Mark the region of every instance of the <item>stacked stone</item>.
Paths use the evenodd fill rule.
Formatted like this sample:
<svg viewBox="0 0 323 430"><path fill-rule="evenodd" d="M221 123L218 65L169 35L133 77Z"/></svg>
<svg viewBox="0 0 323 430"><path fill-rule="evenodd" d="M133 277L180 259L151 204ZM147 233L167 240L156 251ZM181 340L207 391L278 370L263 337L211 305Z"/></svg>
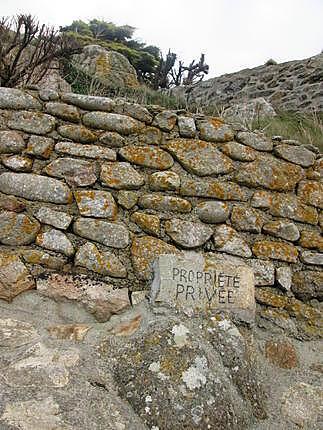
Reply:
<svg viewBox="0 0 323 430"><path fill-rule="evenodd" d="M207 253L217 261L248 265L254 269L257 286L278 286L283 290L291 290L301 300L322 299L323 239L321 233L323 222L323 157L314 150L294 141L272 141L260 133L233 129L220 119L128 103L122 100L66 93L60 95L53 91L28 92L15 89L0 88L0 298L10 300L19 293L33 287L41 274L60 271L67 273L84 273L119 287L144 289L152 274L151 264L158 255L168 253L182 253L192 250Z"/></svg>

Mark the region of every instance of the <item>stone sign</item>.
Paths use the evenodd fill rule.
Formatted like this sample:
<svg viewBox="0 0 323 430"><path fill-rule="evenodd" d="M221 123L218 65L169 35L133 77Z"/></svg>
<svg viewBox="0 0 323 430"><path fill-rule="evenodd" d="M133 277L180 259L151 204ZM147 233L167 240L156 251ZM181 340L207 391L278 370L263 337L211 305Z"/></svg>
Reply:
<svg viewBox="0 0 323 430"><path fill-rule="evenodd" d="M240 265L224 264L212 261L212 258L195 253L182 256L169 254L159 256L154 263L154 279L151 286L150 299L152 303L163 302L192 314L205 311L228 311L244 321L253 321L255 313L254 282L253 270L246 266Z"/></svg>

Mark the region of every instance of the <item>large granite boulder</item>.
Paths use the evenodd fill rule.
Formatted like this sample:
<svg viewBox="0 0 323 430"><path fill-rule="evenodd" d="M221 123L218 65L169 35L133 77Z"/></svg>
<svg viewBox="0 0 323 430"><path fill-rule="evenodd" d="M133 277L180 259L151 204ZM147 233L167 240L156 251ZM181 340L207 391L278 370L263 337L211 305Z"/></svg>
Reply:
<svg viewBox="0 0 323 430"><path fill-rule="evenodd" d="M124 87L133 88L139 86L135 69L129 62L126 57L119 53L114 51L108 51L102 47L97 45L89 45L84 47L82 53L74 56L73 61L73 65L78 69L95 78L103 84L114 87Z"/></svg>

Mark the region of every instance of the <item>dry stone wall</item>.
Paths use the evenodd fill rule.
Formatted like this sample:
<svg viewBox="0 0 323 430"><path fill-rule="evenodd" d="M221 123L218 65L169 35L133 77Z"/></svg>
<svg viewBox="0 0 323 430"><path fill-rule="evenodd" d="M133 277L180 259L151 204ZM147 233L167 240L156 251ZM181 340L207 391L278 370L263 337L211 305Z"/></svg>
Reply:
<svg viewBox="0 0 323 430"><path fill-rule="evenodd" d="M145 107L119 100L45 90L37 92L0 88L0 299L10 300L21 292L35 287L35 282L47 289L44 279L55 274L74 274L132 290L144 290L152 277L151 265L156 256L167 253L178 254L195 251L204 253L215 261L249 265L255 272L256 286L274 286L301 300L322 299L323 239L321 233L323 222L323 157L297 141L276 139L271 140L258 133L232 127L218 118L189 114L183 111L170 111L154 106ZM270 300L263 291L259 302Z"/></svg>

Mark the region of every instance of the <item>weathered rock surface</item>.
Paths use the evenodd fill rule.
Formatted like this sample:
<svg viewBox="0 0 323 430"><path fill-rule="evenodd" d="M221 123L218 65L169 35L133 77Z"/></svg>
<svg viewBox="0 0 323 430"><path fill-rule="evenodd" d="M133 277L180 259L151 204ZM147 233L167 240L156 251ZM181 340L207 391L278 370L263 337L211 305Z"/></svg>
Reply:
<svg viewBox="0 0 323 430"><path fill-rule="evenodd" d="M89 190L79 190L74 192L75 199L80 213L83 216L101 218L105 218L109 220L115 220L118 212L118 208L116 203L111 193L107 191Z"/></svg>
<svg viewBox="0 0 323 430"><path fill-rule="evenodd" d="M101 243L109 247L116 248L124 248L128 246L129 242L129 233L126 227L122 224L116 223L112 223L100 220L85 218L79 218L73 223L73 228L74 232L80 236L85 238L91 240Z"/></svg>
<svg viewBox="0 0 323 430"><path fill-rule="evenodd" d="M322 182L314 181L302 181L299 185L297 193L300 198L304 203L312 205L320 208L323 209L323 184Z"/></svg>
<svg viewBox="0 0 323 430"><path fill-rule="evenodd" d="M109 148L105 148L101 146L95 145L90 145L80 144L68 142L58 142L55 146L55 151L59 154L65 154L74 156L90 158L95 159L102 159L112 161L116 161L116 152Z"/></svg>
<svg viewBox="0 0 323 430"><path fill-rule="evenodd" d="M292 283L292 272L290 268L291 267L283 266L276 269L276 274L277 282L280 287L284 291L290 291Z"/></svg>
<svg viewBox="0 0 323 430"><path fill-rule="evenodd" d="M118 152L122 157L128 161L137 165L150 168L155 169L163 170L168 169L172 166L174 162L172 156L165 151L161 149L156 147L142 146L135 146L130 146L124 147Z"/></svg>
<svg viewBox="0 0 323 430"><path fill-rule="evenodd" d="M193 118L183 116L179 116L178 118L178 122L179 132L182 137L189 138L194 138L196 134L196 129L195 122Z"/></svg>
<svg viewBox="0 0 323 430"><path fill-rule="evenodd" d="M238 133L236 137L238 141L239 142L259 151L271 151L273 148L273 144L271 140L269 139L263 134L252 132L244 131L242 131Z"/></svg>
<svg viewBox="0 0 323 430"><path fill-rule="evenodd" d="M200 220L203 222L212 224L225 222L229 218L230 214L230 208L228 204L224 202L214 201L204 201L206 202L199 203L196 208L196 212Z"/></svg>
<svg viewBox="0 0 323 430"><path fill-rule="evenodd" d="M160 255L167 254L179 254L179 251L176 247L161 240L150 236L145 236L143 237L139 237L134 239L132 243L131 250L131 254L132 264L136 274L139 279L144 280L149 280L152 275L152 264L155 258Z"/></svg>
<svg viewBox="0 0 323 430"><path fill-rule="evenodd" d="M20 134L14 131L0 131L0 154L13 153L17 154L21 153L24 149L25 147L25 143L23 139Z"/></svg>
<svg viewBox="0 0 323 430"><path fill-rule="evenodd" d="M43 206L36 209L32 214L42 223L51 225L56 228L64 230L68 228L72 221L73 217L70 215L64 212L52 209L48 207Z"/></svg>
<svg viewBox="0 0 323 430"><path fill-rule="evenodd" d="M100 252L98 248L94 244L87 242L78 249L75 256L75 265L84 267L90 270L105 276L109 276L119 278L123 278L127 276L127 271L125 267L117 257L113 254L109 252Z"/></svg>
<svg viewBox="0 0 323 430"><path fill-rule="evenodd" d="M289 262L295 263L297 262L298 252L296 247L292 245L283 242L267 241L265 240L257 242L252 246L252 250L254 254L258 257L263 258L267 258Z"/></svg>
<svg viewBox="0 0 323 430"><path fill-rule="evenodd" d="M145 181L143 176L141 175L132 167L130 163L124 162L117 162L115 163L104 163L101 168L100 178L103 184L111 188L118 189L138 189L144 185Z"/></svg>
<svg viewBox="0 0 323 430"><path fill-rule="evenodd" d="M54 229L48 229L38 234L36 238L36 244L46 249L64 254L67 256L72 256L75 251L73 246L71 242L68 238L62 231Z"/></svg>
<svg viewBox="0 0 323 430"><path fill-rule="evenodd" d="M265 349L266 358L274 365L286 369L291 369L297 367L299 363L298 357L293 344L288 341L284 339L277 340L271 340L266 342Z"/></svg>
<svg viewBox="0 0 323 430"><path fill-rule="evenodd" d="M315 154L311 151L302 146L293 146L284 144L276 146L274 150L275 154L288 161L302 166L303 167L308 167L314 164L315 158Z"/></svg>
<svg viewBox="0 0 323 430"><path fill-rule="evenodd" d="M180 163L187 171L198 176L204 176L222 174L227 173L233 170L233 165L230 159L224 155L211 143L199 140L183 139L175 139L164 145L164 146Z"/></svg>
<svg viewBox="0 0 323 430"><path fill-rule="evenodd" d="M276 237L279 237L283 239L291 241L295 241L299 239L300 235L299 231L297 227L293 222L289 222L285 220L277 220L270 222L266 223L263 227L263 231L266 233Z"/></svg>
<svg viewBox="0 0 323 430"><path fill-rule="evenodd" d="M261 212L251 208L239 206L234 206L231 216L232 224L235 229L243 231L248 231L254 233L260 233L263 225L265 221L265 215Z"/></svg>
<svg viewBox="0 0 323 430"><path fill-rule="evenodd" d="M81 160L65 157L67 158L59 158L55 160L48 164L44 170L45 173L49 175L57 178L61 178L65 179L68 184L72 186L87 186L91 185L95 183L97 179L96 169L95 164L88 161Z"/></svg>
<svg viewBox="0 0 323 430"><path fill-rule="evenodd" d="M255 160L257 156L257 152L251 148L247 146L241 144L237 142L228 142L222 146L222 152L234 160L241 161L253 161Z"/></svg>
<svg viewBox="0 0 323 430"><path fill-rule="evenodd" d="M101 135L99 139L99 142L102 144L107 145L110 147L114 148L118 148L124 146L125 141L123 137L118 133L114 132L109 132L109 131L102 134Z"/></svg>
<svg viewBox="0 0 323 430"><path fill-rule="evenodd" d="M323 237L321 233L314 231L304 230L301 232L301 236L299 242L300 244L303 248L316 249L322 252L323 252Z"/></svg>
<svg viewBox="0 0 323 430"><path fill-rule="evenodd" d="M6 156L2 156L1 159L2 164L9 169L14 171L17 172L30 172L32 171L33 161L31 158L24 156L18 155L14 155L8 156L10 155Z"/></svg>
<svg viewBox="0 0 323 430"><path fill-rule="evenodd" d="M295 296L299 299L303 301L308 301L314 298L320 301L323 301L323 272L305 270L307 271L301 271L294 273L292 280L292 290Z"/></svg>
<svg viewBox="0 0 323 430"><path fill-rule="evenodd" d="M128 191L122 190L118 192L117 200L119 205L128 210L134 207L137 203L138 199L138 195L137 193L133 191Z"/></svg>
<svg viewBox="0 0 323 430"><path fill-rule="evenodd" d="M73 104L83 109L90 110L108 111L109 112L114 108L115 103L112 99L105 97L72 93L63 93L61 96L62 100L67 103Z"/></svg>
<svg viewBox="0 0 323 430"><path fill-rule="evenodd" d="M139 198L138 205L143 208L148 209L153 209L159 211L170 211L183 213L187 213L191 211L191 203L188 201L179 197L172 196L168 196L157 194L144 194Z"/></svg>
<svg viewBox="0 0 323 430"><path fill-rule="evenodd" d="M177 119L177 116L175 112L169 111L164 111L157 114L152 124L153 125L159 128L164 131L171 131L174 127L176 123Z"/></svg>
<svg viewBox="0 0 323 430"><path fill-rule="evenodd" d="M78 122L80 119L80 115L76 107L64 103L54 102L50 102L45 104L45 111L50 114L64 120L74 122Z"/></svg>
<svg viewBox="0 0 323 430"><path fill-rule="evenodd" d="M131 215L130 220L138 225L142 230L148 234L153 234L151 235L159 236L160 234L160 219L155 215L150 215L145 213L139 212L135 212Z"/></svg>
<svg viewBox="0 0 323 430"><path fill-rule="evenodd" d="M180 194L184 196L204 197L209 198L214 198L224 200L237 200L246 201L248 198L248 194L245 189L242 188L237 184L233 182L223 182L215 179L207 181L197 181L183 178L181 181Z"/></svg>
<svg viewBox="0 0 323 430"><path fill-rule="evenodd" d="M23 292L35 287L35 283L32 277L26 267L18 256L0 251L0 299L11 301L14 297Z"/></svg>
<svg viewBox="0 0 323 430"><path fill-rule="evenodd" d="M245 166L238 171L236 175L236 180L240 183L252 187L261 187L276 191L292 191L298 182L303 178L304 174L302 168L293 164L278 160L269 154L268 156L263 156Z"/></svg>
<svg viewBox="0 0 323 430"><path fill-rule="evenodd" d="M26 153L40 158L47 159L49 158L54 148L54 140L51 138L40 136L31 136L29 139L26 150Z"/></svg>
<svg viewBox="0 0 323 430"><path fill-rule="evenodd" d="M202 120L198 121L197 125L200 132L200 139L211 142L217 142L221 143L230 141L233 139L234 135L233 131L230 126L226 124L219 118L214 117L207 120Z"/></svg>
<svg viewBox="0 0 323 430"><path fill-rule="evenodd" d="M184 248L195 248L204 245L205 242L210 239L213 233L213 229L210 227L199 223L195 223L174 218L171 220L166 222L165 225L166 231L167 233L175 243Z"/></svg>
<svg viewBox="0 0 323 430"><path fill-rule="evenodd" d="M10 196L0 193L0 209L10 211L18 212L22 212L26 207L25 203L20 199L17 198L13 196Z"/></svg>
<svg viewBox="0 0 323 430"><path fill-rule="evenodd" d="M29 109L36 110L41 108L41 105L36 98L19 89L12 88L0 87L0 109Z"/></svg>
<svg viewBox="0 0 323 430"><path fill-rule="evenodd" d="M43 250L35 249L27 250L29 249L23 249L21 252L22 259L27 263L31 264L35 264L47 267L47 268L52 269L58 270L63 268L64 264L66 264L66 258L62 256L59 257L51 255Z"/></svg>
<svg viewBox="0 0 323 430"><path fill-rule="evenodd" d="M301 254L301 261L302 261L307 264L314 265L319 265L323 266L323 253L314 252L310 251L303 251Z"/></svg>
<svg viewBox="0 0 323 430"><path fill-rule="evenodd" d="M42 135L46 134L50 132L54 129L56 122L55 118L47 114L42 113L38 112L37 113L26 111L14 111L10 113L10 118L8 121L8 125L10 128L36 134Z"/></svg>
<svg viewBox="0 0 323 430"><path fill-rule="evenodd" d="M59 126L57 130L60 135L68 139L75 140L73 141L84 143L91 143L96 142L97 138L96 134L92 131L83 126L77 125L61 125L63 126Z"/></svg>
<svg viewBox="0 0 323 430"><path fill-rule="evenodd" d="M72 202L72 193L66 185L57 180L34 174L22 173L2 173L0 176L0 188L2 192L31 200L36 200L61 204Z"/></svg>
<svg viewBox="0 0 323 430"><path fill-rule="evenodd" d="M144 127L144 124L138 121L127 116L113 113L99 112L92 112L84 114L83 119L84 125L95 128L119 133L125 135L138 132Z"/></svg>
<svg viewBox="0 0 323 430"><path fill-rule="evenodd" d="M25 245L29 244L33 242L40 228L40 225L37 220L22 213L18 213L9 211L4 211L0 213L0 243L7 245L15 246L20 245Z"/></svg>
<svg viewBox="0 0 323 430"><path fill-rule="evenodd" d="M156 172L150 175L149 178L149 186L152 191L174 191L179 189L180 185L181 182L180 177L177 173L169 171L165 172Z"/></svg>
<svg viewBox="0 0 323 430"><path fill-rule="evenodd" d="M226 252L226 253L243 257L251 257L252 253L250 247L246 242L234 229L229 226L225 225L221 225L216 227L215 232L213 238L214 244L217 251Z"/></svg>
<svg viewBox="0 0 323 430"><path fill-rule="evenodd" d="M252 125L254 121L258 121L263 118L267 119L276 116L276 113L273 107L265 98L261 97L256 97L258 98L237 103L227 108L223 113L224 117L231 121L235 121L244 125L248 126Z"/></svg>

